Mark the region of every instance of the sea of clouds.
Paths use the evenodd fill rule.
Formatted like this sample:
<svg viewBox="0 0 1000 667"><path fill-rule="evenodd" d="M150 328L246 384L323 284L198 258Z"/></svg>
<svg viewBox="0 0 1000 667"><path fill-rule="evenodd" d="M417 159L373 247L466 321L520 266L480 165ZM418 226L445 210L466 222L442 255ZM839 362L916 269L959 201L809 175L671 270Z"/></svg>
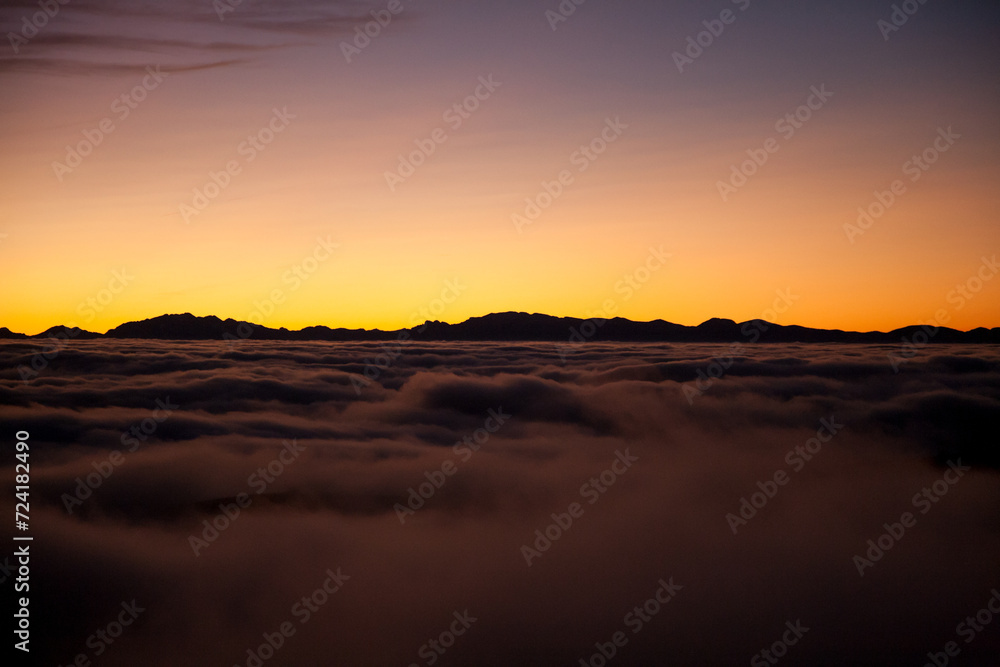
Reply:
<svg viewBox="0 0 1000 667"><path fill-rule="evenodd" d="M66 666L82 654L98 665L689 665L776 664L819 665L922 665L952 640L959 651L952 664L989 664L1000 652L1000 617L971 634L964 620L983 609L1000 582L1000 351L994 346L929 346L897 369L889 361L893 346L758 345L731 359L728 345L587 344L563 360L555 343L409 343L390 354L378 343L93 341L69 342L28 382L17 372L40 351L36 341L0 342L0 420L5 451L13 451L14 432L30 432L33 658ZM125 602L143 610L116 629ZM1 587L13 587L11 563L5 561ZM8 489L15 474L10 455L2 472ZM15 500L9 492L0 504L11 517Z"/></svg>

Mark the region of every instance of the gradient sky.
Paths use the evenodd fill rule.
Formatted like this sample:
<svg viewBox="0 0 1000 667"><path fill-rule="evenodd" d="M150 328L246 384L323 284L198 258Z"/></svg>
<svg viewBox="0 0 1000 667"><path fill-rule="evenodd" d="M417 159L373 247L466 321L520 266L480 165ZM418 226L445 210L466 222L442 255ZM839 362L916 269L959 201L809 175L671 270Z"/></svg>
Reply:
<svg viewBox="0 0 1000 667"><path fill-rule="evenodd" d="M830 328L886 330L945 314L953 328L1000 327L1000 280L988 280L967 298L955 294L1000 248L999 8L988 3L929 0L886 40L877 23L893 13L890 2L586 2L553 30L545 14L559 2L413 0L348 64L340 46L389 2L244 1L220 19L209 0L170 2L71 0L15 52L11 39L39 9L37 2L5 2L0 12L0 120L4 149L0 165L0 325L29 334L69 322L101 333L123 322L176 312L244 319L277 289L284 299L262 321L267 326L403 327L456 278L466 289L435 318L451 322L506 309L586 317L611 298L624 318L697 324L713 316L747 320L766 314L781 289L799 297L775 322ZM411 177L391 191L384 175L438 127L449 137ZM716 184L772 136L781 148L725 202ZM510 217L568 168L573 182L535 221L518 231ZM728 8L736 19L680 73L672 55ZM233 159L241 170L204 210L186 222L179 208ZM897 178L907 189L868 230L850 240L844 229ZM834 95L788 139L774 123L806 101L815 85ZM959 137L915 183L902 169L949 126ZM501 84L456 130L442 116L490 75ZM609 117L628 127L583 173L572 154L599 135ZM53 166L108 117L115 126L72 172L57 175ZM275 107L295 116L251 162L238 147L271 121ZM651 246L672 255L632 296L615 285L646 262ZM113 104L158 66L166 75L125 118ZM319 237L339 246L303 283L284 278L313 253ZM122 268L133 279L109 300L108 284Z"/></svg>

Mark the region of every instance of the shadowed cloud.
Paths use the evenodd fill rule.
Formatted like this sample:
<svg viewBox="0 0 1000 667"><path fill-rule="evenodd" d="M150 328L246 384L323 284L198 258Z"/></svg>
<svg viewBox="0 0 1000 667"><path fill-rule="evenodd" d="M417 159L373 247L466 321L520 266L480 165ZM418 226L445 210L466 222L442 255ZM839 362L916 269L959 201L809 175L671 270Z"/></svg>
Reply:
<svg viewBox="0 0 1000 667"><path fill-rule="evenodd" d="M318 586L326 569L340 566L354 578L281 652L281 664L322 665L331 651L347 664L408 664L454 610L468 609L481 620L450 654L451 664L571 664L621 628L624 613L653 594L658 578L673 576L683 591L622 654L621 664L732 664L753 655L787 619L801 618L811 630L796 656L813 664L839 664L861 652L883 665L911 662L927 651L927 631L945 632L988 592L999 547L996 442L985 438L1000 411L999 357L992 346L947 346L895 374L881 346L754 346L695 400L688 402L682 388L725 349L723 345L593 344L563 366L551 344L412 343L376 381L358 389L353 383L380 348L377 343L244 342L233 352L226 343L90 340L67 345L38 379L23 384L13 370L33 349L24 342L0 343L0 395L5 421L31 432L36 540L47 547L38 557L38 616L52 661L68 661L120 600L135 598L149 610L147 619L103 657L105 665L172 664L181 659L174 638L183 633L189 664L246 664L246 650L287 617L292 603ZM866 577L859 577L851 559L912 504L911 499L957 460L973 468ZM519 550L573 501L585 512L530 568ZM793 478L734 536L726 519L778 469ZM251 500L195 557L190 542L242 494ZM816 435L823 421L837 425L834 437L795 472L786 455ZM637 461L590 503L582 492L625 451ZM888 613L898 620L890 646L878 620ZM88 492L82 484L110 466L114 471ZM420 485L434 491L405 516ZM987 652L996 639L983 638L976 648ZM116 449L125 459L116 466L107 462Z"/></svg>

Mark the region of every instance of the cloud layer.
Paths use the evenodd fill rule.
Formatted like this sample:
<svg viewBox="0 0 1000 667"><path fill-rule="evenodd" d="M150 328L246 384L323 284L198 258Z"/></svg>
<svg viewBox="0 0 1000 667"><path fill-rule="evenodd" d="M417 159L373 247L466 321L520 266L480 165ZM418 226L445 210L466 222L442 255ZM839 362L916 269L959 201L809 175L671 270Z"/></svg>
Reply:
<svg viewBox="0 0 1000 667"><path fill-rule="evenodd" d="M28 71L71 76L141 72L154 56L167 72L191 71L246 62L262 51L345 35L376 5L370 2L343 0L328 2L297 0L279 5L249 0L218 0L212 3L190 0L168 3L135 2L124 0L53 0L42 4L19 0L0 7L0 21L9 44L0 55L0 72Z"/></svg>
<svg viewBox="0 0 1000 667"><path fill-rule="evenodd" d="M1000 356L994 347L935 347L893 371L886 346L759 345L722 368L729 346L587 344L562 364L556 344L410 344L394 359L378 344L77 341L63 348L33 380L23 383L16 371L39 351L33 342L0 343L0 400L8 441L16 430L30 431L32 450L32 609L39 655L58 665L97 651L87 638L116 618L122 600L146 609L99 658L101 665L247 665L247 653L288 620L296 630L265 665L359 665L414 664L479 665L577 665L622 630L628 642L616 650L615 665L748 663L798 619L810 630L788 652L787 664L917 664L952 639L960 642L965 659L993 655L1000 643L996 626L965 645L955 626L984 606L997 579L1000 525L995 425L1000 417ZM860 577L856 560L906 511L916 523ZM294 605L340 569L349 579L303 622ZM662 579L683 588L636 632L634 608L654 597ZM431 645L465 609L477 620L441 654ZM741 499L758 500L774 495L740 523ZM578 502L571 527L551 527L554 512L563 523ZM956 480L948 461L972 467ZM214 539L204 523L228 524Z"/></svg>

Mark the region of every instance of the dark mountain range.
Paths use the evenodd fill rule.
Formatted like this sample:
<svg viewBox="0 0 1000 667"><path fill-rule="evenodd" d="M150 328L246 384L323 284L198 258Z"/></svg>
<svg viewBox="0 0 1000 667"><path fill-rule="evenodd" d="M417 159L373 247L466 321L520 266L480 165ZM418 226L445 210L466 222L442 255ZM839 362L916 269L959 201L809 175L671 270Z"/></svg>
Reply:
<svg viewBox="0 0 1000 667"><path fill-rule="evenodd" d="M215 316L199 317L189 314L165 315L146 320L126 323L102 334L77 329L69 338L82 339L108 338L121 339L205 340L223 339L228 340L349 341L392 340L406 333L414 340L464 341L530 341L579 342L590 341L745 343L763 342L784 343L901 343L1000 343L1000 328L979 328L966 332L948 328L933 329L926 326L910 326L887 332L851 332L772 324L761 320L738 323L733 320L714 318L694 327L675 324L661 320L637 322L621 318L595 320L511 312L506 312L471 318L455 325L433 320L409 329L394 331L336 328L313 326L295 331L284 328L271 328L231 319L223 320ZM54 327L30 337L0 327L0 339L35 339L68 334L66 327Z"/></svg>
<svg viewBox="0 0 1000 667"><path fill-rule="evenodd" d="M24 334L12 332L8 328L4 327L0 327L0 339L21 339L29 337Z"/></svg>

